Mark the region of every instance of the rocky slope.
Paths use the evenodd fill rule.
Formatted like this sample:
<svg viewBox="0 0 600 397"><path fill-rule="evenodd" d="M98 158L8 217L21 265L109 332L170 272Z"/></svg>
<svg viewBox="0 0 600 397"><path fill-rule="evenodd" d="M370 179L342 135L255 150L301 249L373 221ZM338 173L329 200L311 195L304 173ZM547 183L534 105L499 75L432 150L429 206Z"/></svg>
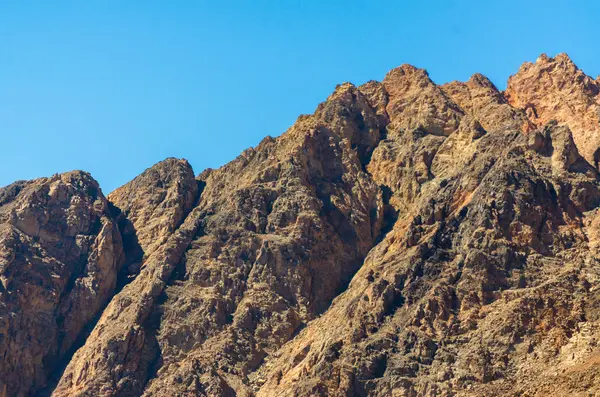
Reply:
<svg viewBox="0 0 600 397"><path fill-rule="evenodd" d="M30 395L45 385L48 378L73 346L77 338L113 295L116 286L118 273L124 259L121 235L110 212L109 204L90 175L82 172L69 173L27 182L17 182L0 190L0 357L0 396Z"/></svg>
<svg viewBox="0 0 600 397"><path fill-rule="evenodd" d="M105 198L90 175L78 172L27 182L18 182L0 190L0 353L0 396L26 396L44 392L56 396L522 396L586 396L600 393L600 289L600 187L598 176L600 86L563 54L523 65L502 93L484 76L476 74L469 81L435 85L424 70L405 65L391 71L382 82L340 86L312 115L304 115L279 138L268 138L220 169L203 171L197 178L186 160L166 159Z"/></svg>

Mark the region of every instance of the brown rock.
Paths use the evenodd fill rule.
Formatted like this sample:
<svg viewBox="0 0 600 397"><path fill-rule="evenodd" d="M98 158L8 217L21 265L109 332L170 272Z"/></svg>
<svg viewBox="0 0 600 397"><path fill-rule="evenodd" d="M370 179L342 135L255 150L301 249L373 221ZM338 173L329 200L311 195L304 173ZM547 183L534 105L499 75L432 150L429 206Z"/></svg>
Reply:
<svg viewBox="0 0 600 397"><path fill-rule="evenodd" d="M132 275L137 274L141 262L167 241L169 237L180 225L196 203L199 193L198 183L195 179L193 170L189 163L185 160L169 158L149 168L133 180L109 194L108 199L120 212L119 224L123 238L129 266L128 272Z"/></svg>
<svg viewBox="0 0 600 397"><path fill-rule="evenodd" d="M389 95L389 101L386 108L392 123L390 127L395 131L400 129L409 130L419 128L431 134L446 136L457 130L464 111L449 98L442 89L433 83L425 70L416 68L410 65L402 65L401 67L394 69L387 74L383 82L384 87Z"/></svg>
<svg viewBox="0 0 600 397"><path fill-rule="evenodd" d="M51 373L60 365L77 338L103 307L114 292L119 268L123 261L121 237L109 209L107 201L90 175L82 172L73 172L26 182L18 182L0 190L0 357L0 396L26 396L45 386Z"/></svg>
<svg viewBox="0 0 600 397"><path fill-rule="evenodd" d="M256 149L249 149L230 164L204 175L206 185L199 203L176 233L146 260L139 276L113 299L85 346L79 350L67 368L53 395L127 395L131 394L162 395L184 394L207 395L251 394L247 376L259 366L262 359L291 338L297 330L324 310L351 278L378 236L381 224L382 205L379 190L364 171L361 159L367 158L377 142L382 126L365 97L352 84L339 87L313 115L302 118L279 139L266 138Z"/></svg>
<svg viewBox="0 0 600 397"><path fill-rule="evenodd" d="M582 223L587 218L574 209L568 191L586 181L594 192L584 206L586 211L598 205L598 185L594 177L571 170L561 174L560 183L555 180L555 166L565 172L564 163L556 164L556 155L539 154L527 149L526 138L518 133L493 132L480 138L477 156L468 161L449 181L430 190L425 185L436 183L436 179L426 182L413 208L410 223L398 222L384 240L372 250L346 291L335 300L331 308L264 364L255 377L262 380L257 396L330 395L509 395L514 390L528 391L546 376L542 369L553 363L569 366L555 353L575 335L585 322L581 309L588 296L586 288L594 277L596 258L590 254ZM551 136L558 140L569 131L549 126Z"/></svg>
<svg viewBox="0 0 600 397"><path fill-rule="evenodd" d="M469 114L480 123L485 130L491 131L497 129L515 129L527 132L535 129L534 125L529 121L524 111L512 107L489 79L481 74L474 74L467 83L459 82L453 82L441 86L442 90L468 114Z"/></svg>
<svg viewBox="0 0 600 397"><path fill-rule="evenodd" d="M405 65L391 71L381 83L343 84L311 115L302 116L282 137L265 139L222 168L202 172L197 178L185 160L168 159L151 168L104 200L86 174L78 173L11 185L0 190L0 338L7 360L0 362L0 389L4 396L33 394L46 384L50 371L60 372L59 360L68 363L57 384L49 387L54 396L461 396L549 396L599 394L600 295L597 286L600 275L600 186L595 161L598 83L582 73L564 54L524 65L503 94L485 77L476 73L469 81L436 86L424 70ZM70 358L75 339L102 309L102 314L81 348ZM120 234L124 242L127 270L119 274L121 253ZM29 376L22 380L15 375L23 370ZM94 241L82 247L72 241Z"/></svg>
<svg viewBox="0 0 600 397"><path fill-rule="evenodd" d="M510 77L505 95L511 106L524 110L532 123L539 127L553 120L566 125L573 131L573 137L576 144L583 157L591 164L597 168L598 156L596 152L600 145L600 88L596 81L583 73L571 60L566 54L559 54L554 59L543 54L533 63L526 63L522 65L517 74Z"/></svg>

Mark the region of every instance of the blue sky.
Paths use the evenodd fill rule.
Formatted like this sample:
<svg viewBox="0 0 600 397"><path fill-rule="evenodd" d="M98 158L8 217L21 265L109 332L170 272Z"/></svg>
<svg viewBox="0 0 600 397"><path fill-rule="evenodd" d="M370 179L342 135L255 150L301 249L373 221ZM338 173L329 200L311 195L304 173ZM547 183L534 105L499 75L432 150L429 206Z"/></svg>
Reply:
<svg viewBox="0 0 600 397"><path fill-rule="evenodd" d="M0 187L19 179L28 179L76 169L88 170L100 183L105 194L131 179L148 167L169 156L188 158L197 173L208 167L217 167L236 157L244 148L256 145L265 135L281 135L301 113L310 113L341 82L348 81L359 84L371 79L381 80L389 69L407 62L427 69L436 83L465 79L480 71L502 88L523 61L533 61L542 51L552 55L566 51L584 71L595 78L600 72L600 54L598 50L600 1L324 1L199 1L112 1L47 1L3 0L0 7Z"/></svg>

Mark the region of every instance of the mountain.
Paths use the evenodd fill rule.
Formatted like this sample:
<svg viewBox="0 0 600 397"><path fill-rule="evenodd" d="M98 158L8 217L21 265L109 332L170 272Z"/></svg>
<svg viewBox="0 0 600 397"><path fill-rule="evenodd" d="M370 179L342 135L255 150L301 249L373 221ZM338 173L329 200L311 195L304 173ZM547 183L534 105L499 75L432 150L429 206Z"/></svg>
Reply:
<svg viewBox="0 0 600 397"><path fill-rule="evenodd" d="M208 169L196 176L187 160L165 159L106 197L90 175L79 171L13 184L0 191L0 396L440 396L588 396L600 393L600 120L600 81L586 76L564 53L523 65L501 93L487 77L477 73L468 81L436 85L425 71L406 64L389 72L382 82L371 81L363 85L342 84L310 115L303 115L279 138L268 137L219 169Z"/></svg>

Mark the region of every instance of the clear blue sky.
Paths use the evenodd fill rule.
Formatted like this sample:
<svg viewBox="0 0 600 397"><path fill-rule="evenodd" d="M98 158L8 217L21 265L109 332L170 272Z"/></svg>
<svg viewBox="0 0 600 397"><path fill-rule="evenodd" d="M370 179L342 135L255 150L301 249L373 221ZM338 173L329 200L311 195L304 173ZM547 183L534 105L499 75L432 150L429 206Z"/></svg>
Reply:
<svg viewBox="0 0 600 397"><path fill-rule="evenodd" d="M407 62L427 69L434 81L466 80L475 72L482 72L502 88L523 61L533 61L541 53L567 52L582 69L594 77L600 73L600 54L598 50L600 6L597 1L324 1L260 1L135 1L119 0L51 1L0 0L0 185L74 169L90 171L107 193L129 180L154 163L171 156L188 158L197 173L208 167L217 167L236 157L245 148L256 145L265 135L280 135L303 113L310 113L340 82L349 81L359 84L371 79L381 80L389 69Z"/></svg>

